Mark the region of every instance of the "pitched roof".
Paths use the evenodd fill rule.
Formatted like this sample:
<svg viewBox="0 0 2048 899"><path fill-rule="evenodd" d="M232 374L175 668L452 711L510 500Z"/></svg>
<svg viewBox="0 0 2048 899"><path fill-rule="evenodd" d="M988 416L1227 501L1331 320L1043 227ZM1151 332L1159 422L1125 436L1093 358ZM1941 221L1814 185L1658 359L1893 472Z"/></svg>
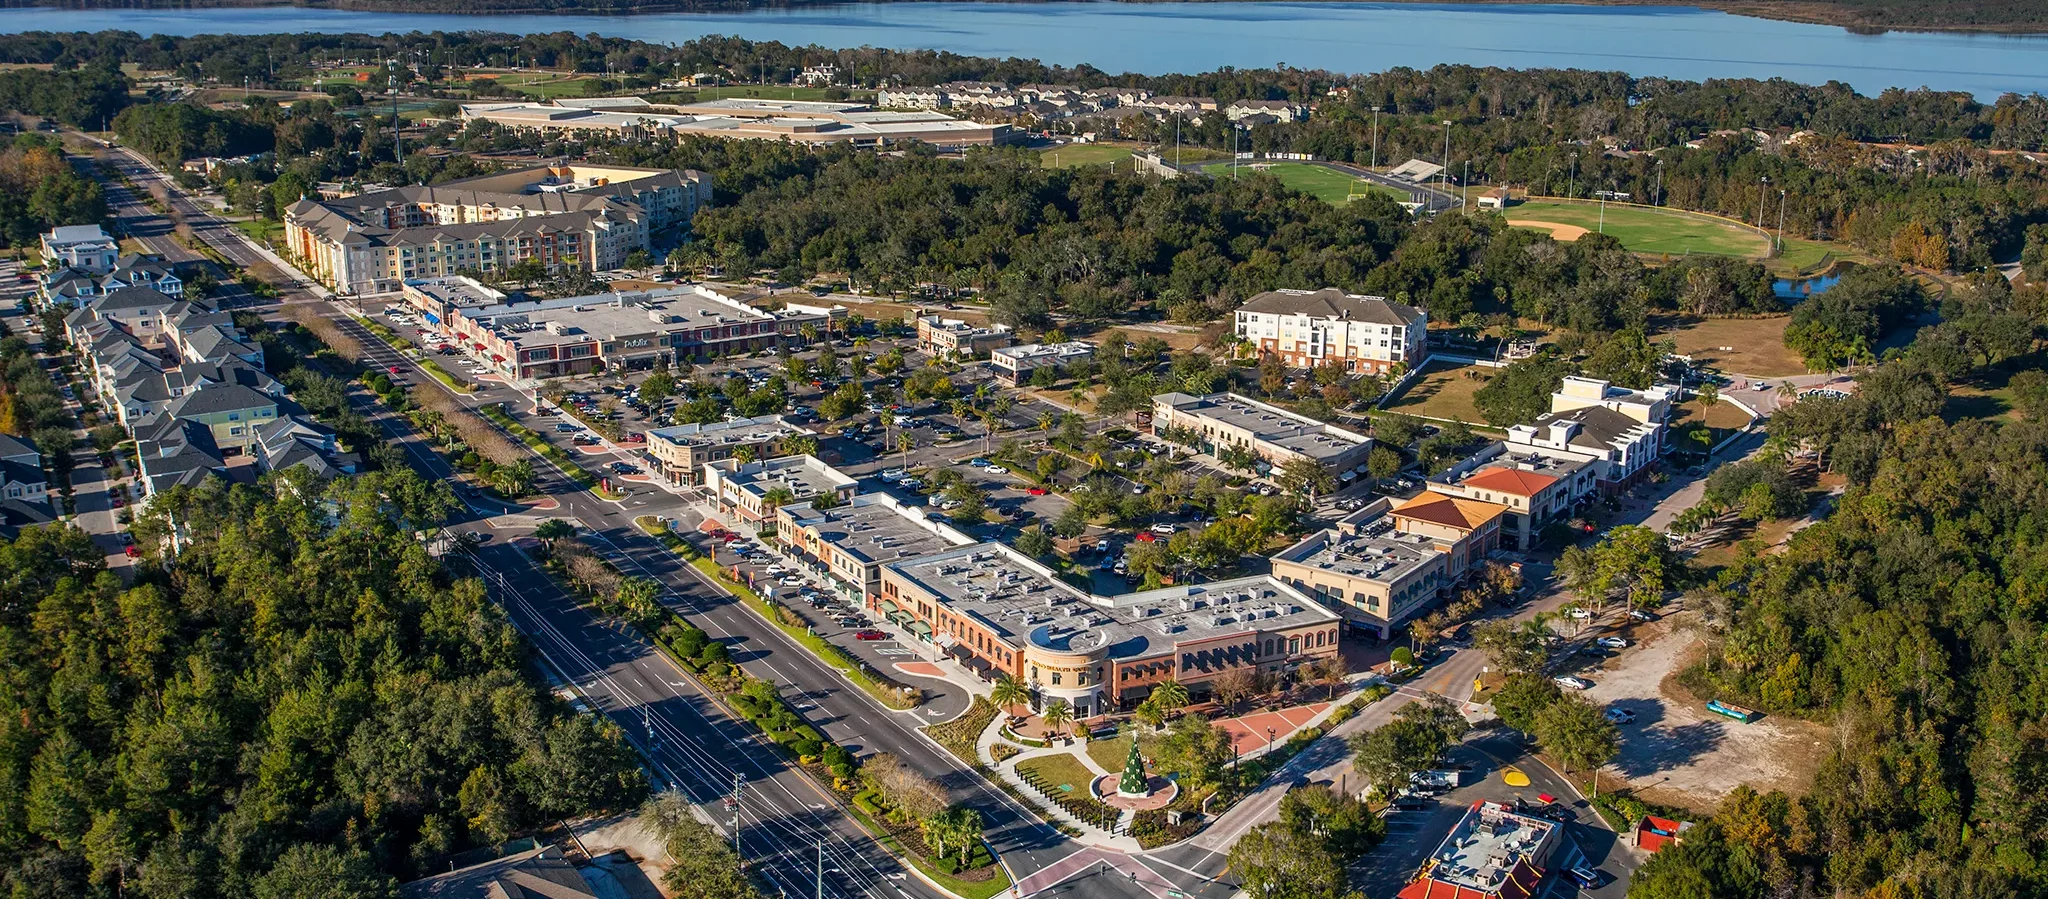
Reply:
<svg viewBox="0 0 2048 899"><path fill-rule="evenodd" d="M132 286L111 291L94 304L94 309L102 313L111 309L141 309L171 306L179 301L152 288L141 286Z"/></svg>
<svg viewBox="0 0 2048 899"><path fill-rule="evenodd" d="M1560 479L1553 476L1511 467L1490 467L1473 474L1464 479L1464 484L1483 489L1520 496L1534 496Z"/></svg>
<svg viewBox="0 0 2048 899"><path fill-rule="evenodd" d="M1561 413L1546 413L1533 422L1540 431L1553 423L1565 421L1576 422L1581 425L1570 441L1571 445L1606 450L1622 442L1627 435L1646 425L1626 415L1603 406L1588 406Z"/></svg>
<svg viewBox="0 0 2048 899"><path fill-rule="evenodd" d="M1269 291L1256 295L1240 307L1239 311L1286 315L1303 315L1359 321L1384 325L1405 326L1419 323L1426 317L1420 309L1389 301L1382 297L1349 294L1337 288L1326 288L1314 291L1287 289Z"/></svg>
<svg viewBox="0 0 2048 899"><path fill-rule="evenodd" d="M1477 529L1508 511L1506 506L1451 496L1431 491L1426 491L1391 510L1391 514L1420 520L1469 531Z"/></svg>

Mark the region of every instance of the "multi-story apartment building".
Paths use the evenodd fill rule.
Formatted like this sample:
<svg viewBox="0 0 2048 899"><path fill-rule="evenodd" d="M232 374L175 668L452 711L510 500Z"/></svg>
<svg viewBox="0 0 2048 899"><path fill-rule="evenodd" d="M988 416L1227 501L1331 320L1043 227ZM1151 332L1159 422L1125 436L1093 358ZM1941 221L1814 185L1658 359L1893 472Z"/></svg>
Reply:
<svg viewBox="0 0 2048 899"><path fill-rule="evenodd" d="M564 163L518 169L432 186L407 186L330 200L300 200L286 214L286 245L312 275L340 292L362 294L394 291L404 280L457 274L465 271L496 272L533 260L551 272L567 265L594 271L618 268L633 250L656 250L675 242L699 208L710 204L711 180L702 172Z"/></svg>
<svg viewBox="0 0 2048 899"><path fill-rule="evenodd" d="M1415 368L1426 358L1427 318L1425 311L1378 297L1348 294L1334 287L1317 290L1274 290L1255 296L1236 311L1235 334L1262 357L1275 356L1291 367L1312 367L1334 361L1351 373L1387 373L1396 367Z"/></svg>
<svg viewBox="0 0 2048 899"><path fill-rule="evenodd" d="M1309 663L1337 654L1340 636L1339 617L1273 576L1258 576L1105 597L1079 591L1042 565L1000 544L978 543L883 566L876 608L916 636L937 645L986 677L1008 675L1028 684L1038 705L1055 698L1066 701L1081 720L1134 706L1165 680L1179 681L1198 702L1210 694L1216 678L1232 670L1250 670L1282 679Z"/></svg>
<svg viewBox="0 0 2048 899"><path fill-rule="evenodd" d="M1164 434L1170 429L1187 429L1194 437L1197 448L1214 455L1230 445L1252 450L1268 465L1276 469L1295 459L1311 459L1348 481L1363 473L1372 444L1372 438L1232 393L1220 393L1197 397L1178 392L1153 397L1153 433Z"/></svg>
<svg viewBox="0 0 2048 899"><path fill-rule="evenodd" d="M1552 395L1550 412L1565 413L1595 406L1606 408L1645 424L1663 424L1669 419L1676 390L1669 386L1654 386L1642 391L1616 386L1605 380L1578 376L1565 377L1559 389Z"/></svg>

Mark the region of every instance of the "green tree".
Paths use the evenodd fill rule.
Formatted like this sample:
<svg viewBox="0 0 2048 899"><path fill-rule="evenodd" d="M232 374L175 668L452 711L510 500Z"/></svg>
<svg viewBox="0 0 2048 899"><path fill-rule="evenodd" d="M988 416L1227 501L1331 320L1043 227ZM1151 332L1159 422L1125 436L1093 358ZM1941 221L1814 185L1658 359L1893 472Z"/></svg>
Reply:
<svg viewBox="0 0 2048 899"><path fill-rule="evenodd" d="M996 707L1014 715L1017 708L1027 704L1030 697L1029 690L1019 680L1004 674L993 685L989 698Z"/></svg>
<svg viewBox="0 0 2048 899"><path fill-rule="evenodd" d="M1035 526L1021 530L1013 545L1018 551L1035 558L1044 558L1051 555L1054 548L1052 539L1045 531L1043 527Z"/></svg>
<svg viewBox="0 0 2048 899"><path fill-rule="evenodd" d="M1054 697L1044 703L1041 710L1041 717L1050 733L1056 736L1061 735L1073 720L1071 705L1063 698Z"/></svg>
<svg viewBox="0 0 2048 899"><path fill-rule="evenodd" d="M1397 476L1405 464L1400 454L1383 446L1375 446L1368 455L1367 464L1369 475L1376 479L1383 480Z"/></svg>
<svg viewBox="0 0 2048 899"><path fill-rule="evenodd" d="M1358 895L1347 890L1344 868L1315 835L1299 832L1278 821L1256 825L1240 837L1229 852L1229 869L1238 876L1240 889L1245 895L1275 899L1334 899Z"/></svg>
<svg viewBox="0 0 2048 899"><path fill-rule="evenodd" d="M1541 712L1557 701L1562 694L1557 685L1539 673L1518 672L1508 675L1491 699L1491 705L1505 726L1526 734L1534 733L1537 717Z"/></svg>
<svg viewBox="0 0 2048 899"><path fill-rule="evenodd" d="M1495 667L1504 672L1513 673L1533 673L1541 671L1548 660L1548 630L1538 621L1516 622L1504 619L1493 619L1472 625L1473 645L1483 651Z"/></svg>
<svg viewBox="0 0 2048 899"><path fill-rule="evenodd" d="M1546 752L1565 764L1567 773L1575 769L1592 770L1594 793L1598 793L1598 768L1612 759L1618 750L1618 734L1614 724L1606 720L1602 712L1581 696L1562 696L1536 714L1533 734Z"/></svg>

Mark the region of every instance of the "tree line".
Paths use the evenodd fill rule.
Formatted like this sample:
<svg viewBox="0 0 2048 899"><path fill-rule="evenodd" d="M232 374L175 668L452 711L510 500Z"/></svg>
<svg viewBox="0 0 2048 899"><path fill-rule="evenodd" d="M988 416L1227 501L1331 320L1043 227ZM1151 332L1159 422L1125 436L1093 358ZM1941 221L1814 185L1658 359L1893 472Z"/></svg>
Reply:
<svg viewBox="0 0 2048 899"><path fill-rule="evenodd" d="M297 470L238 487L216 480L159 494L139 517L134 532L148 559L130 585L103 568L103 552L80 530L59 526L31 528L0 548L0 641L10 648L0 666L0 823L0 885L16 896L354 897L395 895L395 882L446 868L446 857L558 817L636 805L646 793L640 769L614 725L568 711L526 669L526 646L478 584L442 569L419 538L455 505L449 488L397 470L319 484Z"/></svg>

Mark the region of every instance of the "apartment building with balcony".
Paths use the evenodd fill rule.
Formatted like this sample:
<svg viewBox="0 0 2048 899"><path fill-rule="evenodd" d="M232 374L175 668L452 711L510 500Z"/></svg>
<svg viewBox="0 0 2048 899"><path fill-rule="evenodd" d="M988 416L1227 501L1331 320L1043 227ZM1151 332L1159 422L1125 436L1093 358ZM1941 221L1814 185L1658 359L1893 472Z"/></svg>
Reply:
<svg viewBox="0 0 2048 899"><path fill-rule="evenodd" d="M1289 367L1306 368L1336 362L1348 373L1387 373L1398 367L1413 369L1427 358L1427 315L1423 310L1375 296L1353 295L1333 287L1319 290L1281 289L1258 294L1241 306L1235 314L1235 335L1262 357L1276 357Z"/></svg>

